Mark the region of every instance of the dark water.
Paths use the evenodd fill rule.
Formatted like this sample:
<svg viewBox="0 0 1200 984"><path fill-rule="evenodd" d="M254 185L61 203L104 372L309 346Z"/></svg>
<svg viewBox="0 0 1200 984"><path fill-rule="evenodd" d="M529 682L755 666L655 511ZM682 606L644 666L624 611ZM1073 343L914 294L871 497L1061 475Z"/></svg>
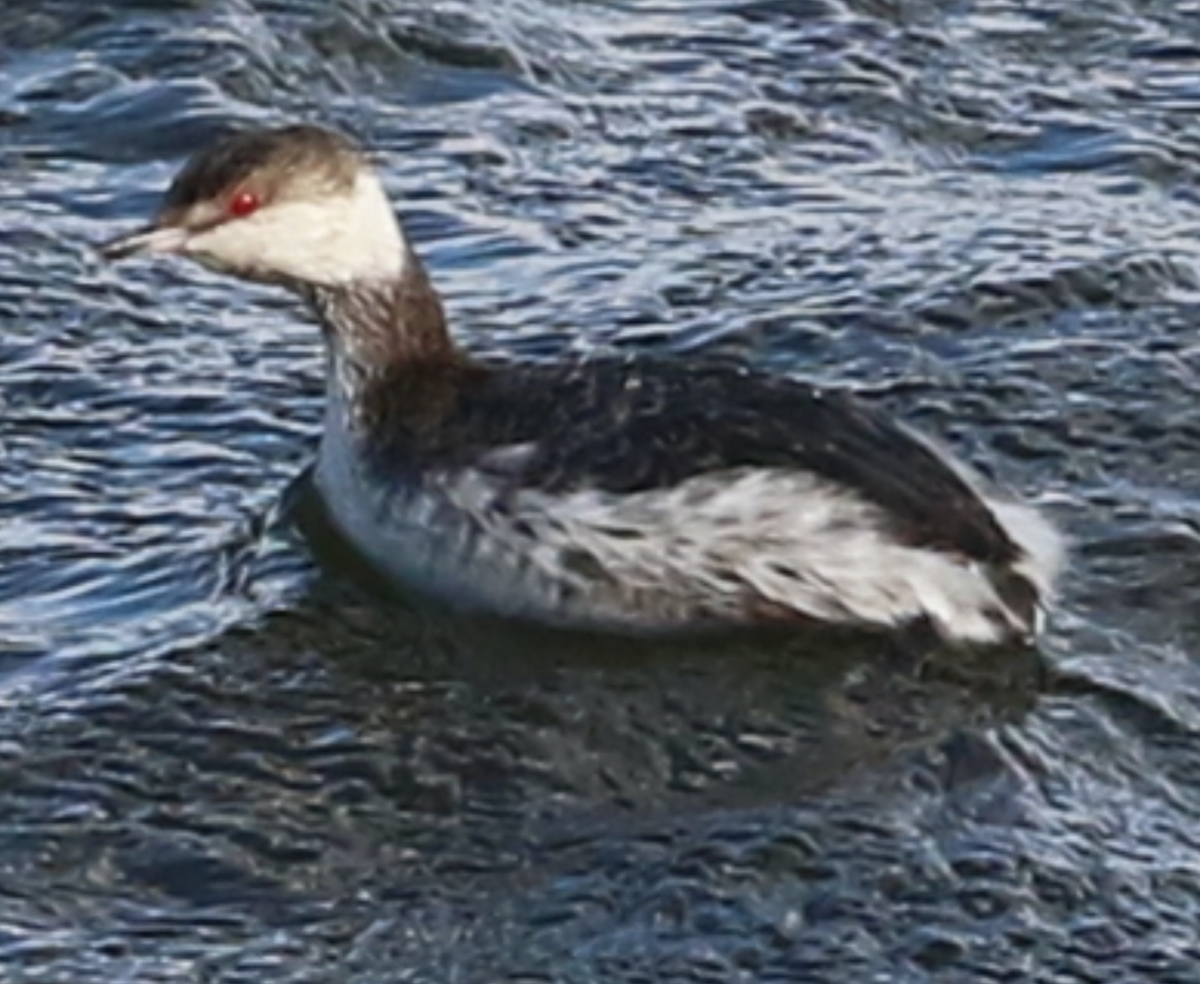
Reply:
<svg viewBox="0 0 1200 984"><path fill-rule="evenodd" d="M889 0L429 3L273 0L112 3L6 0L0 19L0 977L11 982L1188 981L1200 975L1200 547L1199 284L1200 4L1159 0L948 2ZM613 345L725 349L768 367L850 384L925 427L1048 508L1075 540L1074 564L1043 650L1048 677L1014 654L967 673L918 679L867 642L834 645L742 640L666 650L527 633L410 610L341 574L322 574L280 513L285 490L316 448L322 388L318 334L287 299L171 265L100 268L86 246L144 216L180 158L231 121L299 119L333 122L370 143L471 348L532 356Z"/></svg>

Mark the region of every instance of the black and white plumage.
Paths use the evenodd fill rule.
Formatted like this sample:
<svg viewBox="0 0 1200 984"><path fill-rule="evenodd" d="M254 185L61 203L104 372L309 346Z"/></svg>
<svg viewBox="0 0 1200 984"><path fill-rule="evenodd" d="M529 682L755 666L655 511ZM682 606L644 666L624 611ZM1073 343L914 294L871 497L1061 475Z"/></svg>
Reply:
<svg viewBox="0 0 1200 984"><path fill-rule="evenodd" d="M1034 510L996 495L959 462L851 395L727 364L640 357L582 359L554 364L485 365L468 358L450 340L439 299L397 222L381 184L360 153L343 138L318 128L301 126L234 134L193 158L175 180L152 226L104 247L110 257L139 252L178 253L246 278L284 284L306 297L325 331L329 395L315 482L336 525L374 564L403 583L461 604L557 624L634 631L816 622L887 630L925 621L950 641L987 644L1029 639L1051 597L1062 554L1060 537Z"/></svg>

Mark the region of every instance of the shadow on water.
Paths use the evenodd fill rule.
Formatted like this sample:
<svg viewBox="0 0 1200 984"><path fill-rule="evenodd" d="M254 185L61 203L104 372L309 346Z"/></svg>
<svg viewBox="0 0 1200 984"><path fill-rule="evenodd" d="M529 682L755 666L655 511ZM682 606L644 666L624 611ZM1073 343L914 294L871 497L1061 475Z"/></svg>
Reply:
<svg viewBox="0 0 1200 984"><path fill-rule="evenodd" d="M966 797L1009 780L1006 753L986 735L1022 721L1037 699L1038 662L1000 688L918 678L880 657L878 643L708 640L703 646L557 637L388 604L340 579L317 584L306 600L250 629L231 630L199 650L178 652L122 680L58 699L0 759L0 781L11 809L37 821L8 830L0 854L10 884L38 885L38 918L20 904L20 926L73 926L61 944L93 950L111 933L111 963L142 953L183 954L207 940L274 941L293 953L354 952L376 968L388 953L408 966L455 968L481 982L499 967L554 969L601 927L620 936L647 918L669 940L662 920L688 926L728 892L745 893L759 935L789 935L794 905L835 906L827 891L846 881L824 837L841 828L849 838L895 836L889 820L871 818L863 803ZM587 979L605 979L612 952L580 966ZM86 929L96 905L103 907L99 935Z"/></svg>
<svg viewBox="0 0 1200 984"><path fill-rule="evenodd" d="M64 725L52 786L44 786L45 761L24 778L9 774L7 789L28 809L27 795L47 794L95 823L63 826L49 836L47 858L113 850L126 889L224 909L321 897L305 878L352 878L358 893L400 889L409 895L459 877L472 882L551 876L562 846L609 845L725 815L756 826L763 815L821 803L821 796L915 762L913 783L940 797L1004 768L986 749L988 729L1021 721L1037 701L1043 666L1035 652L1005 654L1001 679L992 666L964 667L957 659L952 680L928 662L919 676L910 660L894 661L879 640L815 635L801 640L742 635L687 641L616 640L447 614L421 604L400 604L338 578L318 583L305 601L251 629L231 630L198 651L177 652L106 693L102 686L74 696L87 704L87 729L74 733L68 693L38 731ZM200 833L225 843L215 854L190 857L189 840ZM352 871L340 870L325 851L353 851Z"/></svg>
<svg viewBox="0 0 1200 984"><path fill-rule="evenodd" d="M41 920L84 927L97 903L120 952L137 953L152 940L172 953L204 938L247 939L282 931L311 947L346 934L379 961L373 927L383 921L407 960L445 962L461 932L488 937L460 966L516 959L521 946L489 934L541 935L558 960L580 943L592 909L620 913L626 893L640 894L682 917L719 868L818 882L831 877L817 844L792 828L795 811L825 823L848 788L945 798L992 781L1009 769L985 735L1023 719L1037 701L1043 666L1037 653L989 654L976 669L955 655L953 680L940 672L937 656L919 667L875 639L851 635L796 638L742 634L680 641L616 640L458 615L394 597L328 539L320 552L333 571L288 609L134 668L66 681L53 699L9 706L10 722L25 721L0 754L0 784L15 815L32 819L10 827L0 857L12 884L38 885L40 918L21 903L19 924L32 934ZM479 930L480 899L497 908L491 930ZM64 938L99 947L82 927Z"/></svg>
<svg viewBox="0 0 1200 984"><path fill-rule="evenodd" d="M511 720L515 734L542 734L542 761L562 764L558 798L593 811L592 801L604 801L603 811L644 813L663 818L719 808L757 808L804 798L921 743L939 743L960 730L1018 719L1031 708L1046 678L1043 656L1032 648L972 653L948 650L916 634L908 641L858 632L737 631L655 638L612 637L451 610L431 601L398 594L333 530L305 473L289 490L290 513L326 573L305 604L315 621L291 613L265 627L259 639L284 651L320 648L319 639L363 639L364 645L341 648L329 665L338 672L378 680L454 680L492 713ZM374 623L348 632L347 611ZM535 810L555 800L534 794L527 807ZM351 583L357 586L358 603L347 603ZM558 759L566 749L574 749L574 760Z"/></svg>

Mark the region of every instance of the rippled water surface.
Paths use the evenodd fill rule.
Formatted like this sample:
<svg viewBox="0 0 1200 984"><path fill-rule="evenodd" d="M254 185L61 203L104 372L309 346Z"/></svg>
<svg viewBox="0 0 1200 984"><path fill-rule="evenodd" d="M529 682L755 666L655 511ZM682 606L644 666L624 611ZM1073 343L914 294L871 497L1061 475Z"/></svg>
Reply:
<svg viewBox="0 0 1200 984"><path fill-rule="evenodd" d="M1176 0L819 0L442 2L273 0L7 0L0 11L0 977L13 982L1054 981L1195 981L1200 973L1200 464L1198 306L1200 4ZM1074 539L1074 563L1041 653L919 678L870 643L738 640L669 648L544 635L418 611L314 560L285 517L285 492L314 454L322 403L320 336L288 298L168 264L102 268L87 247L143 218L182 157L234 121L332 122L371 145L468 347L527 358L614 346L725 351L777 370L848 384L933 432L1054 514Z"/></svg>

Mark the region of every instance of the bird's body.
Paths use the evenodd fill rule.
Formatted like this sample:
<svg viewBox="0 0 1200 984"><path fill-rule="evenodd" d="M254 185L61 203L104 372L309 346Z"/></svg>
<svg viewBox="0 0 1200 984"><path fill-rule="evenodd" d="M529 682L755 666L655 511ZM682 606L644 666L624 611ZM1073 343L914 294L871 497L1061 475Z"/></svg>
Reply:
<svg viewBox="0 0 1200 984"><path fill-rule="evenodd" d="M632 631L814 622L888 629L926 621L948 640L992 644L1030 637L1052 590L1060 555L1059 537L1035 511L995 496L963 466L906 428L847 394L725 363L642 357L605 357L544 364L483 365L453 345L436 292L396 222L376 178L354 149L326 131L297 127L235 135L184 168L153 230L125 239L114 249L181 252L248 278L285 283L306 297L324 328L328 352L328 404L315 482L336 525L375 565L398 581L457 603L557 624ZM295 235L283 219L306 223Z"/></svg>

